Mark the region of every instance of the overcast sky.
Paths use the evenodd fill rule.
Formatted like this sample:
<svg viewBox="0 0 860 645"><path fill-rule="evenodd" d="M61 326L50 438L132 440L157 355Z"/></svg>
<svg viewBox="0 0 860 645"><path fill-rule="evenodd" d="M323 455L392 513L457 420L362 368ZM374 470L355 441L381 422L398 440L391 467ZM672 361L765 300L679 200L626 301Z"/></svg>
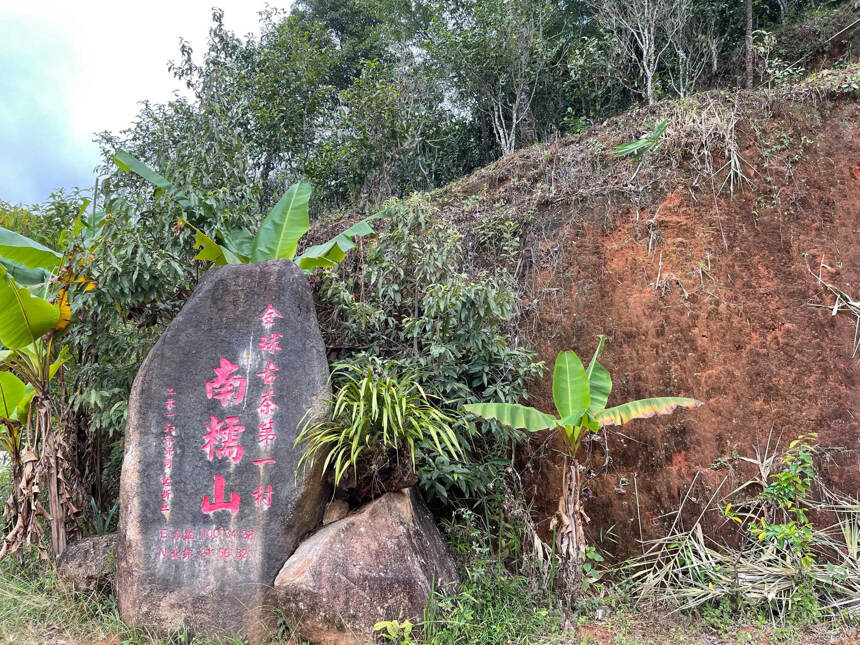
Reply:
<svg viewBox="0 0 860 645"><path fill-rule="evenodd" d="M265 0L151 0L135 3L100 0L0 0L0 201L29 204L43 200L58 187L92 187L93 171L99 160L97 147L92 141L94 132L126 128L136 116L139 101L146 99L156 102L168 101L179 85L167 70L167 61L178 58L179 36L191 42L196 55L204 50L214 4L225 11L225 26L238 34L257 33L258 12L264 8ZM270 6L288 8L290 0L268 0Z"/></svg>

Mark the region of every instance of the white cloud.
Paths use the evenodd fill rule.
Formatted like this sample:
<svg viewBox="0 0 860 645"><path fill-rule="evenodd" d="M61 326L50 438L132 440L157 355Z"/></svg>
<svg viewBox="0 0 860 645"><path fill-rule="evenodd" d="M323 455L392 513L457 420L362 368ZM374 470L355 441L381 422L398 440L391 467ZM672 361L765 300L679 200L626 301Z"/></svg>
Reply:
<svg viewBox="0 0 860 645"><path fill-rule="evenodd" d="M197 54L205 48L213 4L222 7L227 28L241 35L258 31L258 12L264 8L264 2L240 0L151 0L147 3L128 3L100 0L58 0L22 2L0 0L0 195L0 200L31 202L44 199L52 189L77 184L88 187L92 179L91 171L98 161L98 149L92 141L94 132L121 129L131 124L143 99L163 103L181 87L167 70L167 61L178 58L180 36L189 41ZM291 1L270 2L273 7L289 8Z"/></svg>

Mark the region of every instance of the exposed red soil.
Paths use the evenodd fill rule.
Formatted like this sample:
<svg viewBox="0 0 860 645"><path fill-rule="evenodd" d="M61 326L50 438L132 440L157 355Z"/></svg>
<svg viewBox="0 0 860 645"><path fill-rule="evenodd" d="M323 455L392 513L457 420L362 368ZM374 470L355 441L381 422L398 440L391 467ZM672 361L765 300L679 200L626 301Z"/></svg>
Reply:
<svg viewBox="0 0 860 645"><path fill-rule="evenodd" d="M860 492L860 357L851 357L856 319L846 312L831 315L834 296L820 286L806 268L860 300L860 105L846 102L820 117L815 109L802 105L772 127L789 129L795 144L765 157L748 133L740 136L750 184L731 198L724 192L715 202L710 189L691 191L684 185L670 186L647 217L623 202L609 230L596 220L561 224L552 234L552 241L574 251L534 266L536 320L531 320L540 357L550 367L558 351L573 348L586 360L594 350L598 333L609 337L601 359L615 380L610 405L637 398L671 395L698 397L703 407L606 431L609 452L600 440L586 445L585 509L591 520L588 531L593 540L613 526L618 557L636 552L640 529L645 539L664 534L698 471L697 488L690 493L686 511L697 514L728 473L721 495L743 482L744 470L714 468L736 453L751 456L756 445L764 449L769 435L783 447L802 433L817 432L819 445L833 449L818 460L826 483L850 495ZM544 442L533 441L531 454L523 459L540 527L546 532L558 502L561 457ZM550 370L532 389L532 405L553 411ZM646 233L642 217L654 218ZM799 144L801 133L812 143Z"/></svg>
<svg viewBox="0 0 860 645"><path fill-rule="evenodd" d="M801 434L816 432L823 449L816 462L826 484L852 496L860 492L860 356L851 357L856 319L846 311L831 315L834 298L806 269L860 300L860 104L841 89L857 68L826 72L781 94L704 95L691 101L645 108L609 120L576 137L538 145L508 156L432 195L440 216L450 218L471 241L467 272L494 271L501 263L518 275L523 316L518 335L547 365L543 379L532 385L530 404L552 413L551 374L556 352L573 348L587 361L603 333L609 338L600 360L614 377L610 405L637 398L671 395L696 397L704 403L699 409L611 428L584 445L579 457L586 465L583 493L589 540L621 558L639 552L638 539L665 536L686 496L681 525L689 527L711 500L717 501L753 475L756 467L732 456L752 456L778 441L781 449ZM516 456L540 533L548 539L561 487L562 448L551 436L537 436ZM726 172L717 172L713 190L705 160L712 153L714 170L726 161L719 129L736 110L740 118L735 128L747 184L719 191ZM475 242L475 231L487 221L517 221L523 246L512 261ZM671 118L663 147L643 162L613 159L612 146L636 138L667 114ZM726 522L721 514L708 510L703 523L711 532ZM702 129L710 132L708 143L701 141Z"/></svg>

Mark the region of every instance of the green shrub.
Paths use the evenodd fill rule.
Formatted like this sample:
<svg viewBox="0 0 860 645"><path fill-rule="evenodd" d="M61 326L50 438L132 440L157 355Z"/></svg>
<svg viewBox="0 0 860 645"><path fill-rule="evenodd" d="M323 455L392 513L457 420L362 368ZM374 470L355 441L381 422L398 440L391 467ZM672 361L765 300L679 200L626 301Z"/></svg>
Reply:
<svg viewBox="0 0 860 645"><path fill-rule="evenodd" d="M460 443L450 424L453 419L433 405L411 371L400 372L400 365L394 360L383 361L376 357L370 356L360 363L340 363L332 370L332 381L338 392L331 402L331 416L319 423L305 425L296 440L295 445L306 445L298 467L324 456L323 470L332 469L336 486L350 467L357 470L360 458L367 453L380 453L393 449L399 455L409 454L413 471L416 469L416 453L433 453L455 459L462 459L463 453Z"/></svg>
<svg viewBox="0 0 860 645"><path fill-rule="evenodd" d="M480 270L469 253L474 250L454 223L438 217L424 194L388 204L384 229L376 242L336 269L321 272L318 288L321 304L320 320L328 347L341 348L345 361L361 353L397 360L404 369L412 370L428 395L434 395L455 420L452 426L462 441L467 464L451 458L448 452L429 455L419 470L421 486L427 496L447 501L453 496L473 497L482 493L506 462L511 442L521 440L523 433L510 431L498 423L483 423L480 430L456 413L464 403L480 401L516 401L525 398L527 383L542 370L533 352L518 346L516 336L520 313L513 276L501 269L491 275Z"/></svg>
<svg viewBox="0 0 860 645"><path fill-rule="evenodd" d="M528 568L508 566L521 561L528 549L523 540L523 528L517 519L518 513L511 507L510 486L500 486L493 489L481 514L461 507L445 525L448 541L461 565L461 584L457 594L445 597L434 593L425 611L421 626L421 642L439 645L468 643L495 644L548 642L560 632L561 614L560 607L549 591L552 581L539 581L527 574ZM506 520L501 512L506 506L510 515Z"/></svg>

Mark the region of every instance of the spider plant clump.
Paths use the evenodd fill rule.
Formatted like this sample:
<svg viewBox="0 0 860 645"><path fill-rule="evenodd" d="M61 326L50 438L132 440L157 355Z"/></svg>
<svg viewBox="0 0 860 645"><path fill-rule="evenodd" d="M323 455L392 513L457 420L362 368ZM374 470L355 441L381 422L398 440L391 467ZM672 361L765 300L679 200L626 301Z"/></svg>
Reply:
<svg viewBox="0 0 860 645"><path fill-rule="evenodd" d="M414 371L404 370L397 361L368 357L357 363L339 363L333 368L331 380L336 393L330 402L331 414L322 422L305 424L295 442L295 446L304 445L304 451L298 467L306 466L316 459L323 459L323 472L338 489L358 489L351 496L364 499L417 483L419 463L423 457L432 458L442 455L453 460L464 460L464 454L460 441L452 426L454 419L439 409L420 385Z"/></svg>

